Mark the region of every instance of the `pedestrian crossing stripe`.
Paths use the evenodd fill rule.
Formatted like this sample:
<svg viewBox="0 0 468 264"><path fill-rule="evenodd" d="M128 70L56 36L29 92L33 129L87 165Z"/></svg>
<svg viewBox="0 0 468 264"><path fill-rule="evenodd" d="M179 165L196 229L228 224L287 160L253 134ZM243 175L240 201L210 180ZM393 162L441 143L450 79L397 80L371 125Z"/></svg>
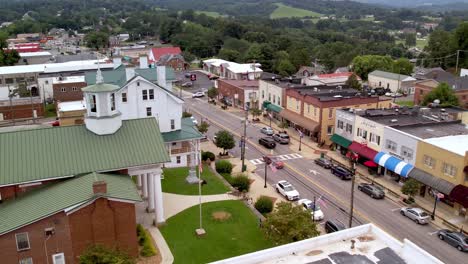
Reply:
<svg viewBox="0 0 468 264"><path fill-rule="evenodd" d="M302 155L295 153L291 153L293 154L287 154L276 156L274 157L277 158L279 160L284 161L288 160L304 158L303 157ZM249 160L252 164L257 165L263 164L264 163L263 158L259 159L255 159Z"/></svg>

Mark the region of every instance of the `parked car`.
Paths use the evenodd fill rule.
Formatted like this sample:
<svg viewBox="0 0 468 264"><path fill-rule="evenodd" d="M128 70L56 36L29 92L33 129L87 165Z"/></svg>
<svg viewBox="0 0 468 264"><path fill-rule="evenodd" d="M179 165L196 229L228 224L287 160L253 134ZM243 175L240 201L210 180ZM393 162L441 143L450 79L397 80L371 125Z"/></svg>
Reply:
<svg viewBox="0 0 468 264"><path fill-rule="evenodd" d="M331 161L325 158L318 158L313 161L318 165L327 169L329 169L333 166L332 165Z"/></svg>
<svg viewBox="0 0 468 264"><path fill-rule="evenodd" d="M287 135L289 134L281 133L277 133L273 135L273 139L277 142L281 144L289 144L290 140L289 136Z"/></svg>
<svg viewBox="0 0 468 264"><path fill-rule="evenodd" d="M205 96L204 92L196 92L192 94L192 98L197 98L204 97Z"/></svg>
<svg viewBox="0 0 468 264"><path fill-rule="evenodd" d="M192 73L188 72L184 74L185 78L190 78L191 74Z"/></svg>
<svg viewBox="0 0 468 264"><path fill-rule="evenodd" d="M195 125L198 125L198 122L196 118L192 116L190 118Z"/></svg>
<svg viewBox="0 0 468 264"><path fill-rule="evenodd" d="M370 196L371 198L378 199L382 199L385 197L385 193L383 189L378 186L371 184L366 183L362 183L358 185L358 190L359 190Z"/></svg>
<svg viewBox="0 0 468 264"><path fill-rule="evenodd" d="M282 180L278 182L275 187L277 192L284 196L287 200L293 201L294 200L298 200L300 196L299 195L298 191L288 182L284 180Z"/></svg>
<svg viewBox="0 0 468 264"><path fill-rule="evenodd" d="M221 99L221 102L226 105L228 106L232 106L233 104L232 105L232 100L229 98L225 97Z"/></svg>
<svg viewBox="0 0 468 264"><path fill-rule="evenodd" d="M346 229L346 227L341 221L334 219L336 220L330 220L326 221L325 225L325 229L326 233L331 233L339 231Z"/></svg>
<svg viewBox="0 0 468 264"><path fill-rule="evenodd" d="M304 210L306 210L310 211L314 221L320 221L324 219L324 215L320 207L316 202L314 206L314 202L308 199L300 199L298 202L298 204L302 206Z"/></svg>
<svg viewBox="0 0 468 264"><path fill-rule="evenodd" d="M216 143L217 137L218 136L214 135L212 140L215 145Z"/></svg>
<svg viewBox="0 0 468 264"><path fill-rule="evenodd" d="M460 251L468 251L468 236L463 233L459 232L453 232L447 229L442 229L437 232L439 239L444 241L458 249Z"/></svg>
<svg viewBox="0 0 468 264"><path fill-rule="evenodd" d="M348 170L340 166L332 166L331 169L332 174L337 176L341 178L343 180L348 180L352 179L352 173Z"/></svg>
<svg viewBox="0 0 468 264"><path fill-rule="evenodd" d="M208 74L208 76L207 76L209 80L215 80L219 78L220 77L212 74Z"/></svg>
<svg viewBox="0 0 468 264"><path fill-rule="evenodd" d="M415 223L422 224L428 224L429 222L429 217L430 217L425 211L420 208L416 208L404 207L400 209L400 214L409 218L415 222Z"/></svg>
<svg viewBox="0 0 468 264"><path fill-rule="evenodd" d="M189 87L193 86L193 83L191 82L186 82L181 85L183 87Z"/></svg>
<svg viewBox="0 0 468 264"><path fill-rule="evenodd" d="M272 136L274 132L272 128L270 127L264 127L260 129L260 132L266 135L271 136Z"/></svg>
<svg viewBox="0 0 468 264"><path fill-rule="evenodd" d="M259 141L258 141L260 145L262 145L267 148L272 149L276 147L276 145L275 141L271 138L267 137L262 137L264 138L260 138Z"/></svg>
<svg viewBox="0 0 468 264"><path fill-rule="evenodd" d="M284 162L280 160L276 157L268 156L263 156L263 161L268 165L273 164L273 167L274 165L276 169L280 169L284 168Z"/></svg>

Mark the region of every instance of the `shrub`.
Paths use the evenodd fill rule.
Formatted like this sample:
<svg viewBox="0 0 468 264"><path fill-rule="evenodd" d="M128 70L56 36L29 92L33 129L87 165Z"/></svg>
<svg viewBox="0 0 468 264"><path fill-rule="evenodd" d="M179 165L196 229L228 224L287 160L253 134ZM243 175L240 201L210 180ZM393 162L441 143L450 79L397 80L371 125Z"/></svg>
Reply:
<svg viewBox="0 0 468 264"><path fill-rule="evenodd" d="M144 257L148 257L156 255L156 249L155 249L149 234L148 233L144 228L142 225L138 224L137 226L137 230L138 242L139 244L142 248L140 252L140 255Z"/></svg>
<svg viewBox="0 0 468 264"><path fill-rule="evenodd" d="M184 118L192 117L192 113L184 111L182 115L183 119Z"/></svg>
<svg viewBox="0 0 468 264"><path fill-rule="evenodd" d="M242 192L248 192L250 187L250 180L247 176L240 174L242 175L237 176L232 179L232 181L231 185L238 190Z"/></svg>
<svg viewBox="0 0 468 264"><path fill-rule="evenodd" d="M232 185L233 178L231 174L227 173L220 173L220 174L228 183Z"/></svg>
<svg viewBox="0 0 468 264"><path fill-rule="evenodd" d="M226 160L220 160L215 163L215 165L216 171L221 174L222 173L226 173L230 174L232 171L233 167L231 163L232 162L230 162Z"/></svg>
<svg viewBox="0 0 468 264"><path fill-rule="evenodd" d="M107 248L101 245L94 245L89 247L80 255L79 260L79 264L93 264L97 263L104 264L112 264L116 263L123 264L134 264L135 262L131 257L124 252Z"/></svg>
<svg viewBox="0 0 468 264"><path fill-rule="evenodd" d="M266 196L260 196L257 200L254 205L257 210L262 214L266 214L271 212L273 209L273 203L272 199Z"/></svg>
<svg viewBox="0 0 468 264"><path fill-rule="evenodd" d="M201 157L202 155L202 161L207 161L209 158L211 161L215 161L215 154L211 152L207 151L209 152L202 152Z"/></svg>

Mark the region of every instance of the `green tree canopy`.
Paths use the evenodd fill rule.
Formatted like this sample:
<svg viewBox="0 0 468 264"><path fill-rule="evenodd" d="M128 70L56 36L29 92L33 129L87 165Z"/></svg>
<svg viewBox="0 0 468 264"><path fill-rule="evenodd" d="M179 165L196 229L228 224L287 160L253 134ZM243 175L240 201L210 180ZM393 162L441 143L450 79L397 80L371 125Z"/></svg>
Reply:
<svg viewBox="0 0 468 264"><path fill-rule="evenodd" d="M364 55L362 56L358 56L354 58L352 64L353 64L352 68L354 72L364 80L367 80L369 73L375 70L392 71L393 61L390 57L386 56L376 55Z"/></svg>
<svg viewBox="0 0 468 264"><path fill-rule="evenodd" d="M411 75L413 71L414 66L413 65L408 59L404 58L400 58L396 60L395 60L393 64L393 66L391 70L392 72L407 75Z"/></svg>
<svg viewBox="0 0 468 264"><path fill-rule="evenodd" d="M210 88L207 92L207 96L212 99L213 99L218 95L218 91L217 88L214 87Z"/></svg>
<svg viewBox="0 0 468 264"><path fill-rule="evenodd" d="M422 105L427 105L437 99L440 100L441 107L442 106L455 106L459 105L458 99L451 88L447 83L440 83L436 88L431 91L424 97Z"/></svg>
<svg viewBox="0 0 468 264"><path fill-rule="evenodd" d="M414 196L419 192L420 186L419 182L411 178L407 180L406 180L401 189L402 193L409 196L409 200L412 201Z"/></svg>
<svg viewBox="0 0 468 264"><path fill-rule="evenodd" d="M416 34L405 34L405 43L407 46L412 47L416 46Z"/></svg>
<svg viewBox="0 0 468 264"><path fill-rule="evenodd" d="M262 225L263 230L269 239L279 244L284 244L298 241L317 236L320 234L315 223L312 221L310 212L302 209L302 206L294 206L293 204L285 202L281 202L277 204L277 209L268 215Z"/></svg>
<svg viewBox="0 0 468 264"><path fill-rule="evenodd" d="M207 129L211 126L205 121L203 121L198 125L197 126L197 127L200 133L201 132L203 134L204 134L209 130Z"/></svg>
<svg viewBox="0 0 468 264"><path fill-rule="evenodd" d="M362 85L361 84L357 78L355 74L354 74L350 76L346 82L346 85L353 89L360 90L362 89Z"/></svg>
<svg viewBox="0 0 468 264"><path fill-rule="evenodd" d="M216 132L216 138L215 145L218 147L223 149L224 153L225 155L226 153L226 151L235 147L235 140L232 134L227 131L223 130Z"/></svg>
<svg viewBox="0 0 468 264"><path fill-rule="evenodd" d="M109 43L109 34L106 33L101 31L95 32L97 31L92 31L94 32L91 32L85 36L85 40L87 47L93 48L97 50L108 47Z"/></svg>

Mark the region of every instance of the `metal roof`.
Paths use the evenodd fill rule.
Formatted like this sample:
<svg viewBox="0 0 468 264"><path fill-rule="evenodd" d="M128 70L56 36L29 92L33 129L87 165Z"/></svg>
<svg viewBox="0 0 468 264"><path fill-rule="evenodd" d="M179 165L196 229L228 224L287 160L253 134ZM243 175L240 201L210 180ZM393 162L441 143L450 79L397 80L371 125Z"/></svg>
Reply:
<svg viewBox="0 0 468 264"><path fill-rule="evenodd" d="M47 185L43 187L29 192L13 200L0 204L0 235L32 223L44 218L63 211L68 208L81 205L100 197L111 198L133 202L139 202L141 199L134 184L128 175L106 174L91 173L83 175L54 184ZM104 181L107 185L107 193L96 196L93 192L93 183L97 181Z"/></svg>
<svg viewBox="0 0 468 264"><path fill-rule="evenodd" d="M203 136L198 130L193 122L191 118L182 118L181 123L181 129L179 130L163 133L162 134L163 138L165 142L171 142L182 141L192 139L199 139L203 137Z"/></svg>
<svg viewBox="0 0 468 264"><path fill-rule="evenodd" d="M102 71L103 81L104 83L116 85L120 87L122 87L126 84L127 80L125 68L124 66L121 66L109 71ZM87 72L85 76L85 80L88 85L91 85L96 84L96 72Z"/></svg>
<svg viewBox="0 0 468 264"><path fill-rule="evenodd" d="M401 74L399 74L388 72L377 70L374 71L368 74L369 76L371 75L388 79L404 81L406 78L412 78L409 80L417 80L409 76Z"/></svg>
<svg viewBox="0 0 468 264"><path fill-rule="evenodd" d="M120 86L114 85L113 84L99 83L100 84L96 84L90 85L81 89L84 92L93 92L97 93L102 92L109 92L116 91L120 89Z"/></svg>
<svg viewBox="0 0 468 264"><path fill-rule="evenodd" d="M84 125L61 127L55 127L5 132L0 134L0 186L31 182L64 177L70 177L79 174L100 171L108 171L137 166L161 163L170 161L157 121L154 117L122 121L122 127L115 133L111 135L99 136L88 130Z"/></svg>
<svg viewBox="0 0 468 264"><path fill-rule="evenodd" d="M447 195L449 195L454 188L455 188L455 184L449 182L443 179L434 176L424 171L417 168L413 168L409 173L408 176L434 189Z"/></svg>

